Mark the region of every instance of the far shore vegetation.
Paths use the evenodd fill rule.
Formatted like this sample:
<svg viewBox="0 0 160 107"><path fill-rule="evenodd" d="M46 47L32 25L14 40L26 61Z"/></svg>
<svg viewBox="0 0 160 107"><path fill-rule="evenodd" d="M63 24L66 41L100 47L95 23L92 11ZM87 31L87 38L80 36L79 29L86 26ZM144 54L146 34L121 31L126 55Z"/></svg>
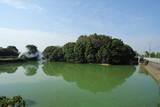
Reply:
<svg viewBox="0 0 160 107"><path fill-rule="evenodd" d="M147 57L156 58L160 58L160 52L153 52L145 51L145 53L141 56L143 57Z"/></svg>
<svg viewBox="0 0 160 107"><path fill-rule="evenodd" d="M122 65L133 64L137 64L136 52L128 45L126 44L121 40L116 38L112 38L111 36L101 35L99 35L95 33L96 34L86 35L81 35L76 42L71 42L67 43L63 46L49 46L42 52L43 56L43 58L49 61L60 62L83 63L96 63L105 64ZM28 52L26 52L20 55L20 53L16 47L14 46L9 46L6 48L0 48L0 62L7 62L33 60L38 60L40 56L41 55L36 46L32 45L27 45L26 47L28 50Z"/></svg>

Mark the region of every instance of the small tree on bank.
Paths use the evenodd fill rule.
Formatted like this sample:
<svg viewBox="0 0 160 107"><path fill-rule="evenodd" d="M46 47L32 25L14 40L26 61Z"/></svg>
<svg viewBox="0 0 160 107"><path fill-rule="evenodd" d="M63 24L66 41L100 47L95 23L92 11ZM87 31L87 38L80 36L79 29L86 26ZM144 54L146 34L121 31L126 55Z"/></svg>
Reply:
<svg viewBox="0 0 160 107"><path fill-rule="evenodd" d="M27 48L27 52L23 53L20 57L26 60L38 60L38 59L40 55L40 54L36 46L34 45L27 45L26 48Z"/></svg>

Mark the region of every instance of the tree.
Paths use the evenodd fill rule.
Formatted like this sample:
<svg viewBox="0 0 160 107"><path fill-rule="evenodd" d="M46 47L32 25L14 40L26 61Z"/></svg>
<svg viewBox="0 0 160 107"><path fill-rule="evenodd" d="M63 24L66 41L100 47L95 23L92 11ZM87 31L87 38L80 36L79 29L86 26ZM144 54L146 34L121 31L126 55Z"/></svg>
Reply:
<svg viewBox="0 0 160 107"><path fill-rule="evenodd" d="M24 53L19 57L26 60L39 60L40 53L35 45L27 45L26 48L27 48L27 52Z"/></svg>
<svg viewBox="0 0 160 107"><path fill-rule="evenodd" d="M28 49L28 53L31 54L36 54L34 53L38 52L38 50L36 46L34 45L27 45L26 48Z"/></svg>
<svg viewBox="0 0 160 107"><path fill-rule="evenodd" d="M84 35L80 36L77 41L76 44L75 50L76 54L77 62L86 63L86 62L89 63L108 62L106 61L108 58L105 58L106 60L104 60L104 57L106 56L110 56L106 54L109 54L109 47L111 43L112 40L110 36L101 35L97 35L96 33L94 34L92 34L88 36ZM103 59L104 61L102 61L102 54L100 54L102 51L103 49L104 56L103 54ZM104 52L106 51L107 53ZM100 50L101 48L101 52Z"/></svg>
<svg viewBox="0 0 160 107"><path fill-rule="evenodd" d="M50 61L64 61L64 53L61 47L55 46L50 46L46 48L43 52L44 57Z"/></svg>
<svg viewBox="0 0 160 107"><path fill-rule="evenodd" d="M113 39L112 42L110 49L111 47L111 54L110 61L111 59L110 63L113 64L120 64L122 60L121 61L122 57L121 59L123 53L124 54L126 53L122 52L122 50L120 49L122 49L124 44L123 43L121 40L117 39Z"/></svg>
<svg viewBox="0 0 160 107"><path fill-rule="evenodd" d="M150 57L155 58L156 56L155 52L152 52L150 55Z"/></svg>
<svg viewBox="0 0 160 107"><path fill-rule="evenodd" d="M18 57L19 53L18 49L14 46L9 46L6 48L14 52L15 54L16 55L17 55Z"/></svg>
<svg viewBox="0 0 160 107"><path fill-rule="evenodd" d="M96 56L97 58L97 62L100 63L108 63L109 64L110 63L111 55L110 49L106 48L107 47L104 47L100 48L100 49L97 54Z"/></svg>
<svg viewBox="0 0 160 107"><path fill-rule="evenodd" d="M99 36L100 40L100 44L101 44L98 51L96 55L97 61L99 63L110 63L111 51L111 47L110 49L112 41L112 37L103 35L101 35Z"/></svg>
<svg viewBox="0 0 160 107"><path fill-rule="evenodd" d="M76 42L75 50L76 60L75 58L76 62L82 63L86 63L87 62L85 57L86 45L88 41L87 40L87 36L85 35L81 35L83 36L80 36Z"/></svg>
<svg viewBox="0 0 160 107"><path fill-rule="evenodd" d="M149 57L150 55L151 54L147 51L145 51L145 57Z"/></svg>
<svg viewBox="0 0 160 107"><path fill-rule="evenodd" d="M46 48L43 53L45 58L50 60L53 61L60 61L59 59L63 60L62 59L64 58L67 62L89 63L99 63L118 64L130 64L134 61L135 61L136 52L128 45L123 43L123 41L119 39L104 35L99 35L95 33L88 36L86 35L81 35L76 42L77 43L70 42L64 45L62 51L62 48L60 47L51 46Z"/></svg>
<svg viewBox="0 0 160 107"><path fill-rule="evenodd" d="M110 63L113 64L128 64L132 62L135 58L136 54L130 46L123 43L124 42L119 39L113 39L112 41L111 50L111 54L110 61L111 59Z"/></svg>
<svg viewBox="0 0 160 107"><path fill-rule="evenodd" d="M66 44L63 46L64 57L65 61L70 62L74 62L75 60L75 47L76 43L74 42L70 42Z"/></svg>
<svg viewBox="0 0 160 107"><path fill-rule="evenodd" d="M160 52L157 52L156 54L156 58L160 58Z"/></svg>
<svg viewBox="0 0 160 107"><path fill-rule="evenodd" d="M87 40L85 53L85 57L88 63L96 63L97 62L96 55L101 45L100 42L101 42L99 36L97 34L93 34L89 36L88 36Z"/></svg>
<svg viewBox="0 0 160 107"><path fill-rule="evenodd" d="M17 48L14 46L9 46L6 48L2 48L1 46L0 51L0 57L18 57L19 56L19 52Z"/></svg>

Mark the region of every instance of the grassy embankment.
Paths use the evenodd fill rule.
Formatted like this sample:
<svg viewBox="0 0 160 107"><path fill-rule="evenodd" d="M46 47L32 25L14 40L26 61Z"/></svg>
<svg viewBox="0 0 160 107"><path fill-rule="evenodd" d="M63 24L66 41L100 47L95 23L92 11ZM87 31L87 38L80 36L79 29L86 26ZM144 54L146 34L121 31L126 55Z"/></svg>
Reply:
<svg viewBox="0 0 160 107"><path fill-rule="evenodd" d="M26 60L16 57L0 57L0 64L7 63L11 63L24 62Z"/></svg>

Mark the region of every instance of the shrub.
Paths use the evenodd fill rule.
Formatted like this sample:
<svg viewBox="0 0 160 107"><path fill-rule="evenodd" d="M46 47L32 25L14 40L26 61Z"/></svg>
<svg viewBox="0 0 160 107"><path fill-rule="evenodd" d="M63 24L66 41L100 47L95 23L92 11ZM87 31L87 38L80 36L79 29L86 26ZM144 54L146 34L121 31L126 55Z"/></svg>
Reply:
<svg viewBox="0 0 160 107"><path fill-rule="evenodd" d="M148 60L144 60L144 65L148 65L149 61Z"/></svg>

